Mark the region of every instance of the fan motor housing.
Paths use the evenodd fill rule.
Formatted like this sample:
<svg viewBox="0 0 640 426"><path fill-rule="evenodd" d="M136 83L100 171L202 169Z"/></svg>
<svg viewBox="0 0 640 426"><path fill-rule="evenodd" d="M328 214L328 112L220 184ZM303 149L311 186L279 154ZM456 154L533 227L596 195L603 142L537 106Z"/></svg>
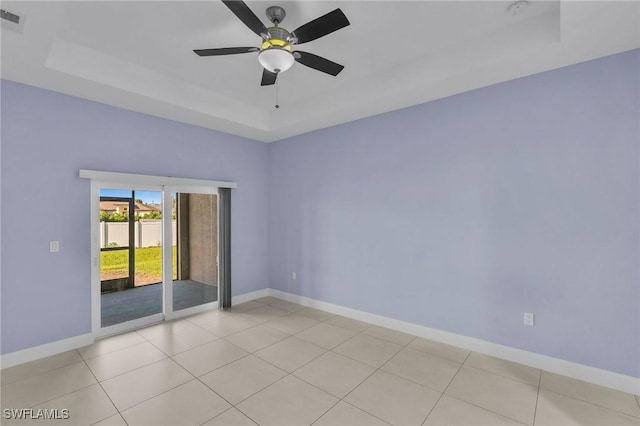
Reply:
<svg viewBox="0 0 640 426"><path fill-rule="evenodd" d="M262 44L261 50L270 48L275 47L283 48L290 51L291 47L289 40L290 36L289 32L283 28L279 27L270 27L268 29L269 39L264 41Z"/></svg>

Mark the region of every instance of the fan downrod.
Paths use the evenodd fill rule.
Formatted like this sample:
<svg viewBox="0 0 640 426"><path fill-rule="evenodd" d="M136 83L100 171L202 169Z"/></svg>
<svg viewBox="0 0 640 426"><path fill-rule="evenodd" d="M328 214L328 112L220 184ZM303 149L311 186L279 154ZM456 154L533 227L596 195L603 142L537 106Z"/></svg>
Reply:
<svg viewBox="0 0 640 426"><path fill-rule="evenodd" d="M266 9L266 15L271 22L277 27L284 19L286 15L285 11L282 7L278 6L271 6Z"/></svg>

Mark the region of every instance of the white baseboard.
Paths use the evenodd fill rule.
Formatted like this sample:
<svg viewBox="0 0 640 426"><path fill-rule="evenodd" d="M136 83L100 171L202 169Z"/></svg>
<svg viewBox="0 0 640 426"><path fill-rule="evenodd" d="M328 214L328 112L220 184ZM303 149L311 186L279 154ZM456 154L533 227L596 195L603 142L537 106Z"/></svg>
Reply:
<svg viewBox="0 0 640 426"><path fill-rule="evenodd" d="M54 355L88 345L94 343L94 338L93 334L89 333L45 344L6 354L0 356L0 367L2 369Z"/></svg>
<svg viewBox="0 0 640 426"><path fill-rule="evenodd" d="M420 325L329 303L273 289L268 289L268 295L306 306L323 310L335 314L377 325L405 333L474 351L540 369L625 392L640 395L640 378L625 375L552 357L531 352Z"/></svg>
<svg viewBox="0 0 640 426"><path fill-rule="evenodd" d="M247 293L232 297L232 306L238 304L247 302L256 299L263 297L269 296L270 292L269 293L270 289L267 288Z"/></svg>

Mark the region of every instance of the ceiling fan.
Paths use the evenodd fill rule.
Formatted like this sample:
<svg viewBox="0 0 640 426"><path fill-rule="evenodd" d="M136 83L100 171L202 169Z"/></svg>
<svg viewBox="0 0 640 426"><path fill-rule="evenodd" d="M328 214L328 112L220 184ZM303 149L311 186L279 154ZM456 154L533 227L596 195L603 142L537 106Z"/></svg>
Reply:
<svg viewBox="0 0 640 426"><path fill-rule="evenodd" d="M350 25L350 23L342 11L338 8L303 25L291 32L280 26L286 15L285 9L276 5L266 8L266 14L273 26L267 28L242 0L221 0L244 24L262 39L261 47L237 47L202 49L193 50L198 56L214 56L258 52L258 59L263 68L261 86L271 85L275 84L278 74L286 71L296 62L325 73L335 76L341 72L344 66L314 54L293 49L293 47L319 38Z"/></svg>

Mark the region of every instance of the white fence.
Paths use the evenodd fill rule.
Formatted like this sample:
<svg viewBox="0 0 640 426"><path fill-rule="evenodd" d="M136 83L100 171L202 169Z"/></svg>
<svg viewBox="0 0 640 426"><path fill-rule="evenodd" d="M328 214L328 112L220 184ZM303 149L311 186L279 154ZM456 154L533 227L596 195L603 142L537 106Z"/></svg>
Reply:
<svg viewBox="0 0 640 426"><path fill-rule="evenodd" d="M147 247L158 246L162 244L162 220L145 219L135 222L135 247ZM115 245L126 248L129 244L129 222L100 222L100 247L110 247ZM177 230L176 221L172 220L172 241L175 246L177 239Z"/></svg>

